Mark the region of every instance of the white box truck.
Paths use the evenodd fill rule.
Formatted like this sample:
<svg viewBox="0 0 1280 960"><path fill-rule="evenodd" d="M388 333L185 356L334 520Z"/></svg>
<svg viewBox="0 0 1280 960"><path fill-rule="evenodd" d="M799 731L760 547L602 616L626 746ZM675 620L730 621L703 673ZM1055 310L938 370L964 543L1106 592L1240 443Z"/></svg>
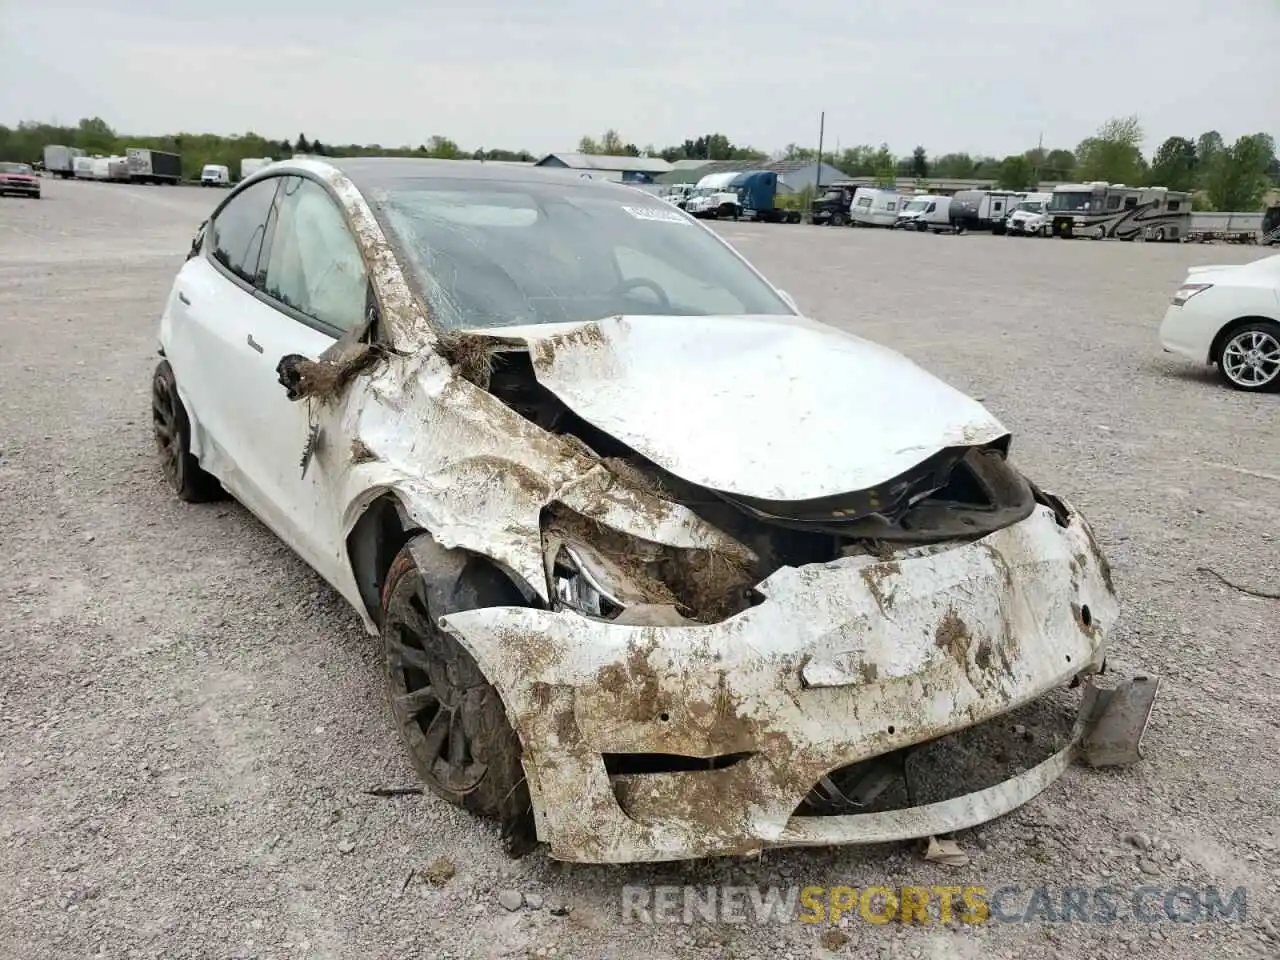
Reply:
<svg viewBox="0 0 1280 960"><path fill-rule="evenodd" d="M56 176L63 179L72 178L75 174L74 160L78 157L82 157L86 154L83 149L61 145L45 145L43 156L45 169L50 176Z"/></svg>

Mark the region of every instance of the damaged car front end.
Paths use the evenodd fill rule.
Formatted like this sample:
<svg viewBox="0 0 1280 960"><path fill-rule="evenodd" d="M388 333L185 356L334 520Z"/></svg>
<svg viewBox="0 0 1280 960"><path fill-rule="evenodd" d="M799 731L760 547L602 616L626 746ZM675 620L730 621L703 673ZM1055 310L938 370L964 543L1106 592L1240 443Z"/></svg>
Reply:
<svg viewBox="0 0 1280 960"><path fill-rule="evenodd" d="M276 176L312 177L343 207L370 277L369 315L323 353L289 352L275 370L297 420L302 479L288 478L287 503L270 504L248 458L238 463L210 412L176 404L190 435L177 448L262 516L350 601L384 645L392 713L419 772L436 793L548 847L555 859L626 863L749 853L772 847L882 842L951 832L995 818L1032 799L1079 757L1098 766L1136 761L1158 684L1152 680L1097 686L1118 607L1109 567L1088 524L1068 502L1039 489L1011 464L1011 433L982 406L889 349L808 319L733 250L689 216L623 186L483 165L459 167L424 161L290 161L272 167ZM952 749L967 736L1001 762L971 776ZM1036 712L1037 756L1007 744L1013 720ZM173 350L177 385L198 376Z"/></svg>
<svg viewBox="0 0 1280 960"><path fill-rule="evenodd" d="M488 390L543 428L569 438L609 472L610 498L574 495L548 505L539 520L549 606L491 608L449 614L440 625L488 665L521 740L538 835L559 859L606 862L743 854L767 847L879 842L953 831L1000 816L1038 794L1096 741L1128 722L1135 751L1156 689L1108 712L1089 682L1076 717L1047 757L1002 781L927 803L914 802L907 762L914 750L961 731L995 725L1013 710L1101 671L1118 607L1109 568L1087 523L1068 504L1029 483L1008 461L1009 433L972 401L890 362L891 374L923 404L913 427L894 421L898 439L876 450L866 439L875 418L848 417L849 403L832 406L822 386L796 386L783 406L815 433L769 419L770 401L715 391L717 363L704 363L701 380L682 387L648 366L649 344L672 334L661 320L620 318L561 333L494 330ZM752 377L734 345L765 337L794 360L837 367L868 347L852 338L842 343L802 325L782 333L763 321L683 320L684 337L718 341L721 367ZM848 444L804 456L790 445L843 427ZM684 443L657 428L677 408L686 409ZM809 385L840 383L846 395L860 393L849 378L805 377ZM888 778L901 780L907 795L886 807ZM677 528L657 521L675 505L685 516ZM872 395L880 384L864 369L861 389ZM726 447L704 457L708 434ZM622 396L648 413L625 412ZM840 492L841 478L860 485Z"/></svg>

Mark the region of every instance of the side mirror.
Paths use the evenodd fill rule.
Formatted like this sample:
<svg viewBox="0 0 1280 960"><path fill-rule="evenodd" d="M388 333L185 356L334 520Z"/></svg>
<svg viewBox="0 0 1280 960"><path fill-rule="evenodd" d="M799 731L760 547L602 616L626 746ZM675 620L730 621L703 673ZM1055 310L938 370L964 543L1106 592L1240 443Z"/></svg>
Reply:
<svg viewBox="0 0 1280 960"><path fill-rule="evenodd" d="M783 300L797 313L801 312L797 304L791 295L785 291L779 291L779 293Z"/></svg>

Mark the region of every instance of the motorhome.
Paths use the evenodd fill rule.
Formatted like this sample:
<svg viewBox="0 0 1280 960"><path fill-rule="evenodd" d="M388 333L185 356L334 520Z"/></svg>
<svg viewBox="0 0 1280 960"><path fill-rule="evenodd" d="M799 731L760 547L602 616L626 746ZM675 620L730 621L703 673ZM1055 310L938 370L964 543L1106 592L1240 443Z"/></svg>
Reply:
<svg viewBox="0 0 1280 960"><path fill-rule="evenodd" d="M1029 193L1016 203L1005 222L1005 232L1010 235L1049 236L1050 224L1047 207L1052 194L1046 193Z"/></svg>
<svg viewBox="0 0 1280 960"><path fill-rule="evenodd" d="M908 199L906 203L901 205L894 227L898 229L911 229L923 232L941 233L952 229L950 210L952 201L951 197L922 194L918 194Z"/></svg>
<svg viewBox="0 0 1280 960"><path fill-rule="evenodd" d="M76 179L94 179L94 158L86 155L73 157L73 174Z"/></svg>
<svg viewBox="0 0 1280 960"><path fill-rule="evenodd" d="M855 226L875 226L892 228L896 223L901 207L910 197L892 190L880 189L859 189L851 206L851 218Z"/></svg>
<svg viewBox="0 0 1280 960"><path fill-rule="evenodd" d="M1138 187L1095 181L1088 183L1059 185L1054 189L1049 204L1052 236L1062 238L1085 237L1101 239L1164 241L1180 242L1189 233L1191 226L1191 194L1160 187Z"/></svg>
<svg viewBox="0 0 1280 960"><path fill-rule="evenodd" d="M952 219L955 230L960 233L969 230L984 230L999 234L1005 233L1008 216L1026 194L1014 191L967 190L957 192L952 198Z"/></svg>
<svg viewBox="0 0 1280 960"><path fill-rule="evenodd" d="M686 203L685 211L697 217L715 219L724 218L736 218L740 213L740 206L737 192L729 187L730 183L741 174L739 170L725 173L708 174L699 180Z"/></svg>

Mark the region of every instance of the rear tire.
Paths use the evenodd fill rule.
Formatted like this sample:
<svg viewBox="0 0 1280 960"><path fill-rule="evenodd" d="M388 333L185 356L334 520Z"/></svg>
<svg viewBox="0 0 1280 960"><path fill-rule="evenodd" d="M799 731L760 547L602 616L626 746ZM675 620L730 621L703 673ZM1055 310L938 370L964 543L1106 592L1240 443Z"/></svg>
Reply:
<svg viewBox="0 0 1280 960"><path fill-rule="evenodd" d="M401 738L421 779L436 795L476 815L501 821L505 848L512 857L522 856L536 844L529 793L521 756L521 744L508 719L505 704L469 653L450 635L437 626L437 618L455 610L430 609L425 575L417 566L411 547L406 545L393 560L385 578L382 593L382 634L388 697ZM446 599L459 610L492 605L523 605L523 599L502 575L476 560L465 567L454 595Z"/></svg>
<svg viewBox="0 0 1280 960"><path fill-rule="evenodd" d="M183 404L177 390L175 377L168 360L161 360L154 371L152 396L153 428L165 478L181 500L194 503L224 499L226 495L218 480L200 467L199 462L190 452L190 424Z"/></svg>

